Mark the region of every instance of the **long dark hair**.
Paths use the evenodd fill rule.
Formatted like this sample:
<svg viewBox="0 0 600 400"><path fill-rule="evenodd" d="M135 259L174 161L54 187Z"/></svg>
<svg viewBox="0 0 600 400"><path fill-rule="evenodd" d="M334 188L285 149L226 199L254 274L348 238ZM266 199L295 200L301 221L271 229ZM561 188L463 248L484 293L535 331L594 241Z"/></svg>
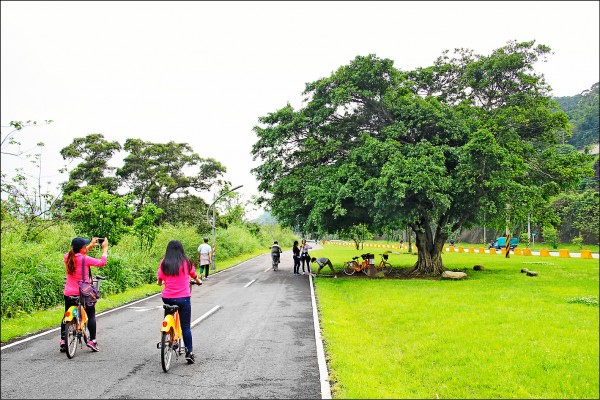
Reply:
<svg viewBox="0 0 600 400"><path fill-rule="evenodd" d="M296 239L293 244L293 247L298 247L298 242Z"/></svg>
<svg viewBox="0 0 600 400"><path fill-rule="evenodd" d="M184 268L184 264L187 264L189 273L192 263L190 259L186 255L182 243L177 240L171 240L168 244L166 250L161 266L163 273L167 276L177 276L185 272Z"/></svg>
<svg viewBox="0 0 600 400"><path fill-rule="evenodd" d="M71 248L68 253L66 264L66 269L68 274L73 275L75 274L75 259L76 261L75 254L73 248Z"/></svg>

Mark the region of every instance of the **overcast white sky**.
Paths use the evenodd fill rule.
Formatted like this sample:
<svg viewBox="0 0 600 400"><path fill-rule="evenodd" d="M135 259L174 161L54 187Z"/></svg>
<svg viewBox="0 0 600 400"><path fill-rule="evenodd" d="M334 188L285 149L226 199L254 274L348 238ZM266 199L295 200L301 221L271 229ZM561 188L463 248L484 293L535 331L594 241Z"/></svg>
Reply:
<svg viewBox="0 0 600 400"><path fill-rule="evenodd" d="M533 41L550 46L554 54L536 69L545 75L556 96L573 96L599 81L599 1L420 2L400 1L221 2L161 1L107 2L1 1L1 122L3 136L9 131L5 127L11 120L55 120L51 125L25 129L18 134L23 143L44 142L44 177L55 185L67 178L56 171L66 163L58 152L75 138L97 133L123 144L128 137L159 143L187 142L203 157L214 157L229 169L225 176L246 200L257 193L257 183L249 169L256 165L249 153L256 138L252 130L259 118L289 103L299 108L305 84L327 76L359 55L373 54L394 60L396 68L404 70L428 66L446 49L467 48L484 55L512 40ZM3 155L1 171L9 173L25 162ZM201 197L212 200L212 192Z"/></svg>

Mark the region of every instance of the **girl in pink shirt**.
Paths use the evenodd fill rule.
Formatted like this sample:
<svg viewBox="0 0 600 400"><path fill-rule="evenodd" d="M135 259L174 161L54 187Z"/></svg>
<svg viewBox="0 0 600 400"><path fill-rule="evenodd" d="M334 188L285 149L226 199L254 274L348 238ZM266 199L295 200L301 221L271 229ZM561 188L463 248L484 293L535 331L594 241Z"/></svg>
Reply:
<svg viewBox="0 0 600 400"><path fill-rule="evenodd" d="M163 303L171 305L178 305L183 338L184 344L187 349L186 358L188 364L194 363L194 359L191 327L191 304L190 277L194 279L199 286L202 282L197 275L193 263L186 255L180 241L173 240L168 243L164 257L161 261L157 273L157 284L165 286L162 292L162 297Z"/></svg>
<svg viewBox="0 0 600 400"><path fill-rule="evenodd" d="M66 271L66 280L64 289L65 313L72 305L77 305L76 299L79 295L79 286L78 282L82 280L82 275L85 281L89 283L90 269L91 266L100 267L106 266L108 243L106 237L102 243L103 252L101 258L97 259L86 255L89 249L98 244L98 238L94 237L91 241L82 237L75 237L71 243L71 249L64 256L64 260ZM88 307L84 307L88 318L89 337L87 340L86 345L95 352L99 351L96 340L96 328L95 305ZM64 333L66 325L61 321L61 330L60 351L64 353L65 349ZM82 264L84 264L84 270L82 274Z"/></svg>

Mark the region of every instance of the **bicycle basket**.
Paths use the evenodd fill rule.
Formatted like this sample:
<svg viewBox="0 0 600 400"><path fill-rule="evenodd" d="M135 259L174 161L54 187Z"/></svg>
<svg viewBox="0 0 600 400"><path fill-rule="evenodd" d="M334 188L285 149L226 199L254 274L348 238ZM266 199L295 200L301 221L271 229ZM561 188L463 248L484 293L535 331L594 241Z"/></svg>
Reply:
<svg viewBox="0 0 600 400"><path fill-rule="evenodd" d="M383 259L387 261L388 259L388 254L383 254Z"/></svg>
<svg viewBox="0 0 600 400"><path fill-rule="evenodd" d="M368 264L373 265L375 264L375 255L373 254L368 253L366 254L362 254L361 256L363 260L367 260Z"/></svg>

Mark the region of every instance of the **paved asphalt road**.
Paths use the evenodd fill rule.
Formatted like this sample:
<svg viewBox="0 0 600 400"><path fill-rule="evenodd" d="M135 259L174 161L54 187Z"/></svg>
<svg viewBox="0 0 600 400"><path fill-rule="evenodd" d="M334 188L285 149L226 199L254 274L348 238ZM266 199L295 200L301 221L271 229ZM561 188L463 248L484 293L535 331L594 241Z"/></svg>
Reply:
<svg viewBox="0 0 600 400"><path fill-rule="evenodd" d="M173 364L168 374L162 371L157 343L160 339L159 327L163 317L162 302L160 294L99 315L97 319L100 352L94 353L84 346L71 360L58 351L59 332L55 331L21 343L3 346L1 354L1 399L108 398L263 398L322 398L323 368L319 369L318 347L322 346L313 319L314 301L311 297L312 287L309 276L293 276L291 251L285 251L278 271L270 270L270 255L262 255L230 269L213 275L200 287L193 286L192 300L193 341L197 364L187 365L183 357ZM323 398L331 395L324 389Z"/></svg>

